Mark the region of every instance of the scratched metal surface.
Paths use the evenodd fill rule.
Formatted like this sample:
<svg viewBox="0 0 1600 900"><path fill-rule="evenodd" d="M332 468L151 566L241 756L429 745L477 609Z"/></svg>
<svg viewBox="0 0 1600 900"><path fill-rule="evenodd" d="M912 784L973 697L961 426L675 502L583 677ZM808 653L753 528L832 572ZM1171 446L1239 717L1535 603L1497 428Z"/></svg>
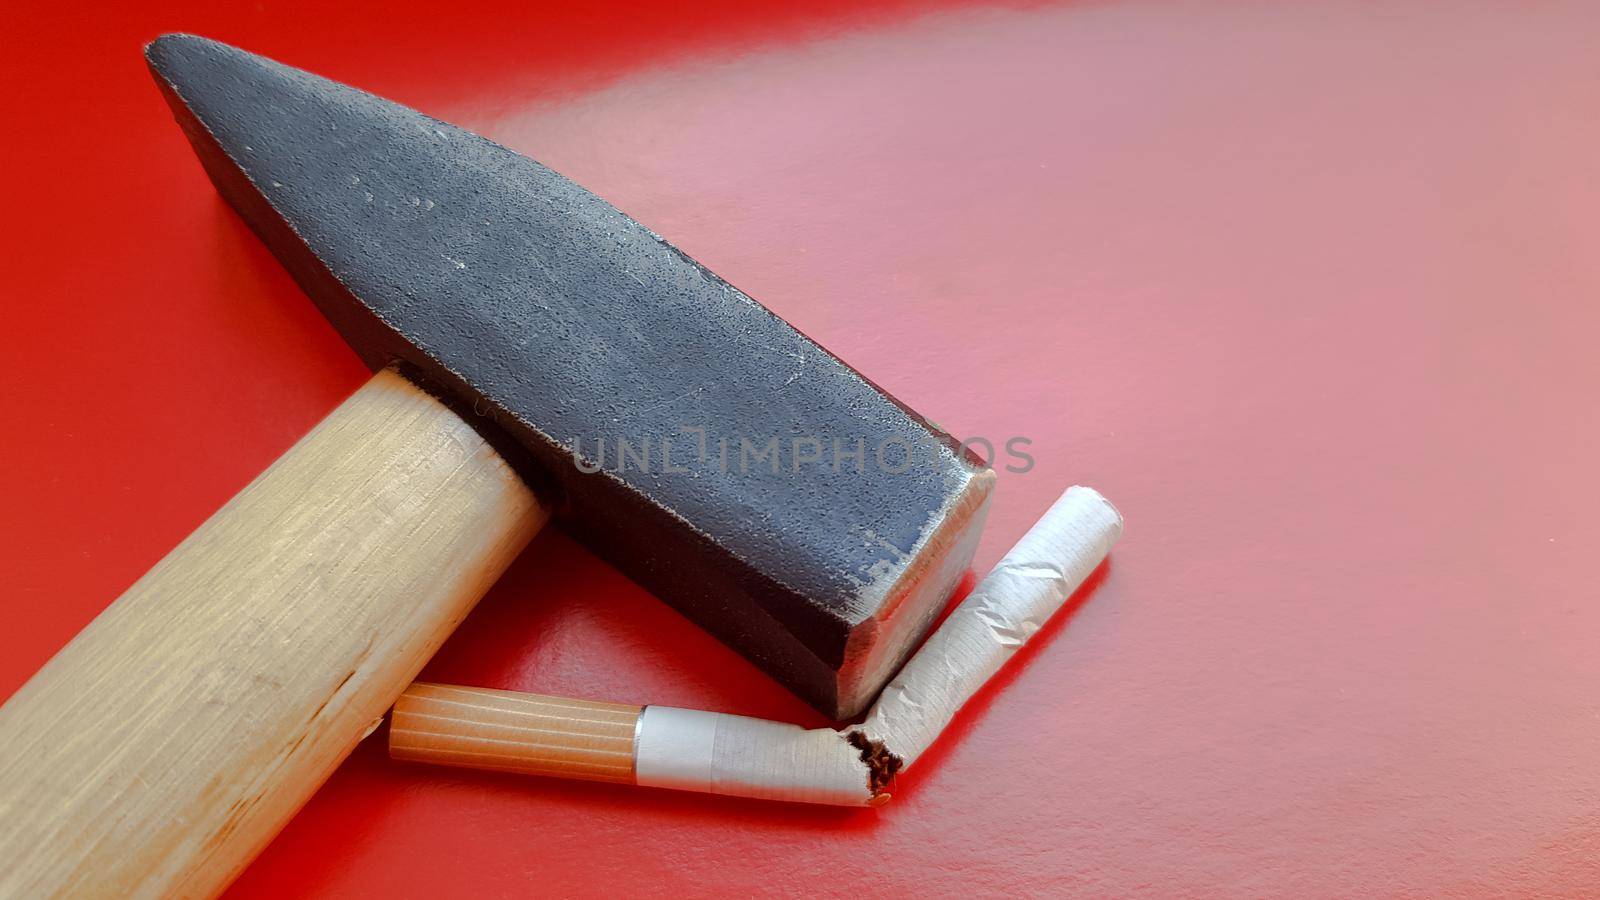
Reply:
<svg viewBox="0 0 1600 900"><path fill-rule="evenodd" d="M234 887L236 896L923 891L962 896L1055 891L1122 895L1587 894L1600 879L1600 661L1594 581L1599 305L1600 14L1592 4L1129 2L1042 6L713 5L698 10L391 4L382 13L275 4L81 12L59 3L11 10L4 103L8 335L0 474L0 692L12 691L91 616L366 377L361 364L203 179L142 68L137 44L165 29L205 32L367 87L480 131L568 173L751 293L955 434L1031 438L1032 471L1002 473L978 565L988 566L1066 483L1092 483L1120 505L1130 525L1106 572L975 705L878 812L850 812L402 767L366 744ZM802 703L558 533L543 535L430 666L434 680L690 706L817 723Z"/></svg>
<svg viewBox="0 0 1600 900"><path fill-rule="evenodd" d="M371 368L403 362L454 402L538 488L569 534L714 633L826 715L855 716L885 677L858 675L868 645L890 660L901 656L967 567L993 480L975 457L755 301L605 201L525 155L390 101L217 41L171 34L149 46L150 67L213 182Z"/></svg>

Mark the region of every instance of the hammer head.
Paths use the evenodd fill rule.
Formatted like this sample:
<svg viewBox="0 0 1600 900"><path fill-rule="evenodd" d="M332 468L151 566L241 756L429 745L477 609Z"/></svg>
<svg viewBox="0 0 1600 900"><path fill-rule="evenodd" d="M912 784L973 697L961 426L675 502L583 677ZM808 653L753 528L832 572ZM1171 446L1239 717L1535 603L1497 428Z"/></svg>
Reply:
<svg viewBox="0 0 1600 900"><path fill-rule="evenodd" d="M435 390L499 446L580 540L830 716L845 718L864 708L928 625L970 562L994 478L982 462L775 315L604 201L548 168L485 139L369 94L210 40L170 34L146 47L149 66L211 179L371 367L397 365Z"/></svg>

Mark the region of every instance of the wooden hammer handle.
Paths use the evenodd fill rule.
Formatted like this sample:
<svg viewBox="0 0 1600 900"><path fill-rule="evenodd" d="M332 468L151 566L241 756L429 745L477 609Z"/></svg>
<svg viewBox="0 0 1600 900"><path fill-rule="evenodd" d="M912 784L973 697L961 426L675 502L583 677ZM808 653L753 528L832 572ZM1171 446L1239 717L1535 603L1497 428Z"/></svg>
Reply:
<svg viewBox="0 0 1600 900"><path fill-rule="evenodd" d="M264 846L377 722L438 646L542 525L546 515L530 491L469 425L397 373L378 374L123 594L0 708L0 897L96 896L206 896L220 891Z"/></svg>

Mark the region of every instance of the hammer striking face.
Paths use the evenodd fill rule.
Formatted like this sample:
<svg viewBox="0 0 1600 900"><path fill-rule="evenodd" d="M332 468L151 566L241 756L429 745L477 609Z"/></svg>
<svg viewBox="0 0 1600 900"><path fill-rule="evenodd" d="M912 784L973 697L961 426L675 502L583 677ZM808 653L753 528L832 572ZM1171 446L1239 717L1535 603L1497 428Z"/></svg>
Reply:
<svg viewBox="0 0 1600 900"><path fill-rule="evenodd" d="M830 716L849 717L863 708L926 628L970 561L994 477L974 456L775 315L604 201L549 169L490 141L369 94L213 41L174 34L147 48L149 65L212 180L371 367L401 366L460 410L549 501L572 534Z"/></svg>

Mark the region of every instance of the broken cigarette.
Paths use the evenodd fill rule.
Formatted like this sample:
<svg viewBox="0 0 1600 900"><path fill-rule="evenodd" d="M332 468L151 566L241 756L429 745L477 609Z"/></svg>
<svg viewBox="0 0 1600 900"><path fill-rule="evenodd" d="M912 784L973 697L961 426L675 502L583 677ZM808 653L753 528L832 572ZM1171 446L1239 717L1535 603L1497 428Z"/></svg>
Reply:
<svg viewBox="0 0 1600 900"><path fill-rule="evenodd" d="M861 724L843 729L806 729L790 724L714 712L554 698L514 692L417 683L395 705L389 743L392 758L466 767L626 783L756 798L851 806L876 806L888 801L890 781L920 758L964 704L1055 613L1104 558L1122 531L1122 517L1100 493L1082 486L1069 488L942 624L886 688Z"/></svg>

